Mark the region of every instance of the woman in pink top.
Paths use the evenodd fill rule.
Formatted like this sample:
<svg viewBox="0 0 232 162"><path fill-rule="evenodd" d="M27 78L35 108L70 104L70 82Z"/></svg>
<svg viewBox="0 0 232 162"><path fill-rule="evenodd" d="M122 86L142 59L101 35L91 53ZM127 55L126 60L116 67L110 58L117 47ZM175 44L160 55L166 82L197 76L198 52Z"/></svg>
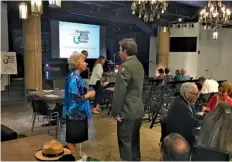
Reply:
<svg viewBox="0 0 232 162"><path fill-rule="evenodd" d="M220 101L224 101L228 103L230 105L232 105L232 98L228 96L232 93L232 83L228 81L226 81L224 82L219 86L219 90L218 94L215 95L211 97L211 98L208 103L206 107L203 108L203 111L212 111L217 105Z"/></svg>

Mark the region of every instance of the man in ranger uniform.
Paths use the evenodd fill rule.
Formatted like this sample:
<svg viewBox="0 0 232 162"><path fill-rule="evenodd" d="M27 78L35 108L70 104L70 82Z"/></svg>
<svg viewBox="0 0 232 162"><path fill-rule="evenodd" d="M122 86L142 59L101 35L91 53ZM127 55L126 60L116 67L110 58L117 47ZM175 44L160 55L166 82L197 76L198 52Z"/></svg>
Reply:
<svg viewBox="0 0 232 162"><path fill-rule="evenodd" d="M142 94L144 75L144 70L142 65L136 56L137 52L137 45L134 39L129 38L127 39L123 39L119 42L120 48L119 54L121 59L124 63L121 65L118 73L116 79L115 89L113 97L112 108L112 115L117 121L117 131L118 141L120 156L121 160L128 161L140 161L141 157L140 150L140 128L142 123L142 119L144 115L144 108L142 100Z"/></svg>

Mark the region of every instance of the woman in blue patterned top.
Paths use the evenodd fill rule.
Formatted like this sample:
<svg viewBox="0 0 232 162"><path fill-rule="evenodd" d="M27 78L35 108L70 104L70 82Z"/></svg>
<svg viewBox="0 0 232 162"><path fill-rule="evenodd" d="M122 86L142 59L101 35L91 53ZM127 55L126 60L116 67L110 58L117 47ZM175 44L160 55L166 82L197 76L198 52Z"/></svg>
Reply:
<svg viewBox="0 0 232 162"><path fill-rule="evenodd" d="M67 147L71 150L72 154L76 154L76 145L77 143L81 143L87 140L88 140L88 118L90 118L92 114L91 111L89 100L89 98L93 98L95 95L95 91L88 91L84 82L80 76L80 73L86 70L87 66L87 64L85 61L85 57L83 54L77 53L73 53L68 60L69 68L70 68L70 72L66 78L65 81L65 91L63 111L63 118L66 119L66 142L68 143Z"/></svg>

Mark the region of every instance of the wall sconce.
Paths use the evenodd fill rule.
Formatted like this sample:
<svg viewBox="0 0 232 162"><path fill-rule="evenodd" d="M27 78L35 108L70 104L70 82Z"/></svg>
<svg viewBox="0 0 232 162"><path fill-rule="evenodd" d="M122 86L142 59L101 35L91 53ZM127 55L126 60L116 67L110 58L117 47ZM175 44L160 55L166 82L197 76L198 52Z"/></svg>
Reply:
<svg viewBox="0 0 232 162"><path fill-rule="evenodd" d="M26 3L24 2L23 2L19 4L19 18L25 20L28 18L28 7Z"/></svg>
<svg viewBox="0 0 232 162"><path fill-rule="evenodd" d="M43 14L43 11L42 0L31 0L31 11L32 15L39 15Z"/></svg>
<svg viewBox="0 0 232 162"><path fill-rule="evenodd" d="M219 32L215 31L213 33L213 40L217 40L218 38L218 33Z"/></svg>
<svg viewBox="0 0 232 162"><path fill-rule="evenodd" d="M60 8L61 6L61 0L49 0L49 7L56 8Z"/></svg>
<svg viewBox="0 0 232 162"><path fill-rule="evenodd" d="M167 27L163 27L163 32L166 33L167 31Z"/></svg>

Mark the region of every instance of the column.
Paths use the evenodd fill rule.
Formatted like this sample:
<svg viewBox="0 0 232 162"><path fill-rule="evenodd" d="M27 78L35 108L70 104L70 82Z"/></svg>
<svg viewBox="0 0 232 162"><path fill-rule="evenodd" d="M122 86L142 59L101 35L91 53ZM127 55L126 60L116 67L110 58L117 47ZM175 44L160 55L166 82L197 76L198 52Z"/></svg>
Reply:
<svg viewBox="0 0 232 162"><path fill-rule="evenodd" d="M25 83L25 88L30 89L42 90L42 57L41 38L41 17L37 15L29 15L28 19L23 21L23 27L24 47L24 69L25 77L24 75Z"/></svg>
<svg viewBox="0 0 232 162"><path fill-rule="evenodd" d="M0 2L1 4L1 50L0 52L8 52L9 50L8 32L8 23L7 6L2 3L4 2ZM6 90L5 87L6 86L9 84L9 75L1 75L1 91L5 91Z"/></svg>
<svg viewBox="0 0 232 162"><path fill-rule="evenodd" d="M169 32L168 27L162 27L159 33L159 53L157 65L157 71L159 68L163 68L164 69L168 67L168 63L169 49Z"/></svg>
<svg viewBox="0 0 232 162"><path fill-rule="evenodd" d="M157 47L157 37L155 36L150 36L150 42L149 57L149 78L153 78L157 75L155 75L156 69L157 68L156 65Z"/></svg>

